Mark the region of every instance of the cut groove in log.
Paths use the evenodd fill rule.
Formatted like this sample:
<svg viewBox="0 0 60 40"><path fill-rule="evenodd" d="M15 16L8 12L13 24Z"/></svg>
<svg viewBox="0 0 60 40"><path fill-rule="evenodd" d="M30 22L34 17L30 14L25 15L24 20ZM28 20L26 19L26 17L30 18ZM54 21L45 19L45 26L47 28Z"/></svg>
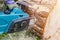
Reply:
<svg viewBox="0 0 60 40"><path fill-rule="evenodd" d="M33 28L36 32L42 35L43 35L43 29L40 28L36 26L34 26L34 29L32 26L32 30Z"/></svg>

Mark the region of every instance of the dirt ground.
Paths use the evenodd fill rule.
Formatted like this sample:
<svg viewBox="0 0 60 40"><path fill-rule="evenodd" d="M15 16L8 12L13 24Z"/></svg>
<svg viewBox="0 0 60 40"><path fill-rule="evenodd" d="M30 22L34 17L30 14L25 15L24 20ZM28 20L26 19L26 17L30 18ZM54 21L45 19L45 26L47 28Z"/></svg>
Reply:
<svg viewBox="0 0 60 40"><path fill-rule="evenodd" d="M7 35L1 39L0 40L37 40L37 37L36 37L32 35L29 36L29 33L28 35L26 34L27 32L25 29L24 31L13 33Z"/></svg>

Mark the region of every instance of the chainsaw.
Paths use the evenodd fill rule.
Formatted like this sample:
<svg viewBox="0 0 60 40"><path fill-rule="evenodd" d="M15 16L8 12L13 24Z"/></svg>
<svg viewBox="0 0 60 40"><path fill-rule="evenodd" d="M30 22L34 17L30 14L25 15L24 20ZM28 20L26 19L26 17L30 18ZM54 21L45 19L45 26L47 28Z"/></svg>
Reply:
<svg viewBox="0 0 60 40"><path fill-rule="evenodd" d="M5 10L7 11L0 11L0 34L7 33L11 33L18 32L23 30L28 29L28 26L33 23L30 23L34 20L30 18L28 14L24 12L21 8L17 7L15 7L10 11Z"/></svg>

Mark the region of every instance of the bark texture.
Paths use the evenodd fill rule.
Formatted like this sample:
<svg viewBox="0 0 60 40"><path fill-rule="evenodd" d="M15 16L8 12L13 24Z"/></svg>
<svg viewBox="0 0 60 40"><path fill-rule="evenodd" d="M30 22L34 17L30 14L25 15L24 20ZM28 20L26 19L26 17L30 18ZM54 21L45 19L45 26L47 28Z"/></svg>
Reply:
<svg viewBox="0 0 60 40"><path fill-rule="evenodd" d="M48 32L49 30L47 27L48 27L49 24L47 25L47 20L49 20L48 17L51 17L51 16L49 16L52 10L54 9L54 6L56 5L56 2L57 0L29 0L29 1L24 1L24 2L22 2L23 5L22 5L22 8L24 11L27 12L31 17L35 17L36 20L35 25L33 25L31 28L33 30L33 32L35 32L37 35L41 36L43 38L43 40L49 40L47 39L49 37L50 38L51 36L47 35L47 33L50 33ZM48 31L46 31L46 27ZM53 26L52 27L53 28ZM52 13L53 14L53 13ZM50 30L51 30L51 29Z"/></svg>

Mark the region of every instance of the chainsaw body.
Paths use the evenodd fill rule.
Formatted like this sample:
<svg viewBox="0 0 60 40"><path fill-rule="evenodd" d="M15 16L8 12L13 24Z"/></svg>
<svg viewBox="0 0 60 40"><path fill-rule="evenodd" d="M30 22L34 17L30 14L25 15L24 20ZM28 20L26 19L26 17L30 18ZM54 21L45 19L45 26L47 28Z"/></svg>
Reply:
<svg viewBox="0 0 60 40"><path fill-rule="evenodd" d="M3 12L0 12L0 34L5 33L11 33L20 31L26 29L24 28L28 28L29 23L30 19L29 20L29 15L21 10L21 8L13 8L13 9L10 13L9 15L7 12L7 14Z"/></svg>

